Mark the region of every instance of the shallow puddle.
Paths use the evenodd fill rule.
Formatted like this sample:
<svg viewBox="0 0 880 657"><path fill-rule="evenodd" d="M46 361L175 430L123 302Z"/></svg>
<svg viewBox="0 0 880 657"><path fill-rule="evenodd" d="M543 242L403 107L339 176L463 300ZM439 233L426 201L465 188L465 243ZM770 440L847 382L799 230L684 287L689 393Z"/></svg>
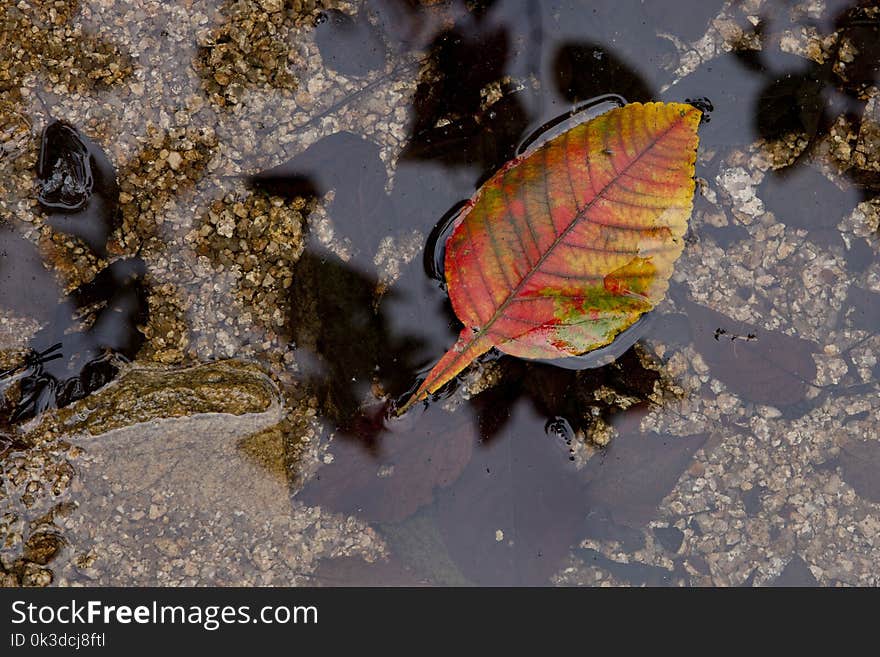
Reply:
<svg viewBox="0 0 880 657"><path fill-rule="evenodd" d="M245 0L224 3L72 2L62 10L35 2L0 9L0 28L12 54L0 71L0 368L4 369L0 410L0 568L6 584L659 585L877 584L880 444L880 332L880 71L880 12L858 3L682 2L672 10L640 2L292 2ZM694 212L667 298L603 357L553 364L489 354L433 399L396 419L388 411L454 342L460 330L441 281L443 225L495 170L543 140L618 103L653 100L691 102L703 108ZM38 174L42 128L57 118L83 136L70 155ZM74 180L76 171L105 172L114 166L119 186ZM48 193L77 203L46 205Z"/></svg>

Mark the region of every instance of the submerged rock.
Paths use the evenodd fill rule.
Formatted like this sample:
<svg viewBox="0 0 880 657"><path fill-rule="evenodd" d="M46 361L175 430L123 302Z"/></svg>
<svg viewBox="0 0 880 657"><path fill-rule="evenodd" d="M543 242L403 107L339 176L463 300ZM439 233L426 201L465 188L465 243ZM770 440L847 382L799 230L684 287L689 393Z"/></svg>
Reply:
<svg viewBox="0 0 880 657"><path fill-rule="evenodd" d="M280 392L270 378L256 366L241 361L229 360L180 369L169 369L162 367L138 366L128 369L117 381L85 399L81 403L60 412L59 417L66 432L99 435L115 430L164 419L192 417L205 414L249 415L265 417L256 424L264 426L268 419L280 420Z"/></svg>
<svg viewBox="0 0 880 657"><path fill-rule="evenodd" d="M384 545L366 524L291 503L291 481L309 446L315 444L308 404L287 406L272 378L258 366L236 359L177 369L138 365L124 370L112 384L69 407L48 413L1 456L9 484L0 494L9 508L27 510L0 517L0 533L10 537L0 548L0 581L11 585L30 584L239 585L295 584L313 571L319 559L332 556L355 556L373 561L384 554ZM27 523L26 518L43 517L40 523Z"/></svg>

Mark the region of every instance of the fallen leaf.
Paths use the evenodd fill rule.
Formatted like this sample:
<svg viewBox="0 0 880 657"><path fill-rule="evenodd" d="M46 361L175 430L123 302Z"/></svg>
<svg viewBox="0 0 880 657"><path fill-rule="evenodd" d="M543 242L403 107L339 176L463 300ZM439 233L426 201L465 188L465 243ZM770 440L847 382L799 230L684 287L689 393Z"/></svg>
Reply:
<svg viewBox="0 0 880 657"><path fill-rule="evenodd" d="M839 460L843 479L854 489L859 496L872 502L880 502L880 482L877 477L877 473L880 468L880 442L873 440L849 440L842 445Z"/></svg>
<svg viewBox="0 0 880 657"><path fill-rule="evenodd" d="M526 358L557 358L579 355L607 344L665 296L674 262L681 253L694 190L694 171L700 110L686 104L635 103L611 111L566 132L503 167L480 188L462 212L446 244L445 273L452 307L464 326L457 342L438 363L399 413L441 388L475 359L495 347L508 354Z"/></svg>
<svg viewBox="0 0 880 657"><path fill-rule="evenodd" d="M849 290L845 306L845 315L848 323L851 327L859 330L874 331L880 324L880 294L861 288L853 286Z"/></svg>
<svg viewBox="0 0 880 657"><path fill-rule="evenodd" d="M351 587L404 587L425 586L432 583L421 578L407 565L391 559L371 563L356 557L339 557L337 558L321 560L318 567L311 577L311 583L316 586L336 587L340 586Z"/></svg>
<svg viewBox="0 0 880 657"><path fill-rule="evenodd" d="M333 461L323 467L299 494L298 499L309 505L320 505L338 512L355 514L370 521L400 522L433 501L436 491L455 482L470 459L476 439L475 430L467 417L453 416L439 409L431 409L417 428L397 433L390 430L373 439L372 443L340 435L329 446Z"/></svg>
<svg viewBox="0 0 880 657"><path fill-rule="evenodd" d="M594 549L584 548L577 551L578 556L587 564L611 574L615 579L633 586L649 586L653 587L670 586L674 576L678 574L672 570L636 561L622 562L612 560Z"/></svg>
<svg viewBox="0 0 880 657"><path fill-rule="evenodd" d="M762 330L750 324L743 323L701 305L685 301L685 308L693 327L692 333L695 345L709 366L713 376L723 382L731 392L751 401L776 406L790 406L804 399L809 385L816 377L816 366L811 354L818 352L818 347L814 342L779 332ZM725 333L715 340L717 329L722 329ZM740 339L734 336L746 338L751 333L755 339Z"/></svg>
<svg viewBox="0 0 880 657"><path fill-rule="evenodd" d="M559 438L544 431L545 418L534 413L527 404L521 403L511 410L510 430L495 440L479 444L457 483L439 496L437 517L444 543L460 572L477 585L546 585L571 547L580 538L583 520L588 508L581 491L582 475L570 459L567 445Z"/></svg>
<svg viewBox="0 0 880 657"><path fill-rule="evenodd" d="M795 555L776 579L769 585L773 587L814 587L819 586L819 584L806 562L800 556Z"/></svg>
<svg viewBox="0 0 880 657"><path fill-rule="evenodd" d="M620 434L610 444L603 455L594 458L587 467L587 476L593 476L585 490L585 505L591 513L611 520L615 525L637 529L644 527L655 518L658 508L664 497L670 493L681 476L693 460L694 453L706 443L706 434L679 436L634 431Z"/></svg>
<svg viewBox="0 0 880 657"><path fill-rule="evenodd" d="M758 191L759 198L764 202L766 209L774 214L776 218L787 226L809 230L810 240L822 246L843 245L841 233L836 227L843 217L851 213L861 199L856 187L849 186L844 191L818 170L808 167L785 169L780 173L766 176Z"/></svg>

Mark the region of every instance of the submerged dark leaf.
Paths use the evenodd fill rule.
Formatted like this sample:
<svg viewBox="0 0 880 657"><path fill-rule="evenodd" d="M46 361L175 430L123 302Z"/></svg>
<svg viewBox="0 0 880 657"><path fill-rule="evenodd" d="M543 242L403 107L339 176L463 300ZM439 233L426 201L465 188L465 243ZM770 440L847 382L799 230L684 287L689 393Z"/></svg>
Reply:
<svg viewBox="0 0 880 657"><path fill-rule="evenodd" d="M321 560L316 570L311 576L311 583L317 586L335 587L339 586L350 587L403 587L424 586L432 583L419 577L411 568L395 559L393 554L391 559L369 563L357 557L341 557Z"/></svg>
<svg viewBox="0 0 880 657"><path fill-rule="evenodd" d="M679 528L672 526L667 527L657 527L653 529L653 533L657 541L669 552L674 554L678 552L684 540L684 534Z"/></svg>
<svg viewBox="0 0 880 657"><path fill-rule="evenodd" d="M587 564L601 569L609 573L618 580L633 586L643 586L658 587L671 585L674 572L661 567L637 562L621 562L612 560L593 549L584 548L577 551L578 556Z"/></svg>
<svg viewBox="0 0 880 657"><path fill-rule="evenodd" d="M810 230L810 240L821 245L843 244L837 226L839 222L853 210L860 200L859 193L852 186L842 190L819 171L811 167L802 166L794 169L785 169L784 173L767 175L761 185L758 194L769 211L773 212L777 219L788 226Z"/></svg>
<svg viewBox="0 0 880 657"><path fill-rule="evenodd" d="M520 98L525 92L504 81L506 63L510 54L510 39L506 30L495 25L474 27L469 19L436 37L430 48L429 59L432 64L417 88L413 104L414 117L411 138L403 154L403 159L428 160L448 165L479 165L481 175L494 169L513 157L517 145L528 125L528 118ZM489 106L485 105L485 91L494 83L498 84L502 97Z"/></svg>
<svg viewBox="0 0 880 657"><path fill-rule="evenodd" d="M355 514L371 521L400 522L432 502L436 491L455 482L470 458L477 438L471 424L466 418L448 418L448 414L436 409L416 426L403 433L387 431L369 445L354 438L338 437L330 445L329 451L333 456L333 462L323 467L297 497L307 504L319 504L339 512Z"/></svg>
<svg viewBox="0 0 880 657"><path fill-rule="evenodd" d="M528 399L535 413L549 419L562 418L576 433L587 433L597 417L608 420L623 409L612 402L597 399L595 393L605 385L622 395L647 402L659 377L659 372L643 364L635 349L630 349L611 363L600 367L577 370L560 368L551 364L504 357L497 362L500 383L472 398L471 404L479 429L481 440L488 442L500 435L509 420L517 402Z"/></svg>
<svg viewBox="0 0 880 657"><path fill-rule="evenodd" d="M849 325L853 328L868 331L876 331L880 324L880 294L861 288L853 286L849 290L845 305L845 316Z"/></svg>
<svg viewBox="0 0 880 657"><path fill-rule="evenodd" d="M771 80L760 93L757 100L756 123L757 132L764 138L769 140L781 138L789 134L805 135L812 140L817 131L824 109L824 99L822 94L824 82L817 78L816 66L809 66L806 71L786 72Z"/></svg>
<svg viewBox="0 0 880 657"><path fill-rule="evenodd" d="M711 369L712 375L724 383L730 391L756 403L782 407L792 405L803 400L816 375L816 366L811 354L818 352L818 347L814 342L775 331L767 331L736 320L703 306L688 302L685 308L692 324L694 343ZM714 339L716 329L723 329L729 337L754 335L755 339Z"/></svg>
<svg viewBox="0 0 880 657"><path fill-rule="evenodd" d="M480 585L542 585L557 570L562 559L579 536L587 505L580 492L581 476L571 461L564 441L544 431L544 418L533 415L525 404L519 404L513 412L512 423L518 429L500 440L478 446L470 463L464 471L458 483L443 494L438 501L438 518L444 542L460 571L470 580Z"/></svg>
<svg viewBox="0 0 880 657"><path fill-rule="evenodd" d="M880 443L876 440L849 440L841 446L839 461L843 478L861 497L872 502L880 502L880 479L877 474L880 470Z"/></svg>
<svg viewBox="0 0 880 657"><path fill-rule="evenodd" d="M694 453L703 446L707 438L705 434L682 436L663 435L655 433L643 433L638 430L638 421L644 413L630 412L616 426L619 432L602 454L595 457L588 463L586 474L589 478L584 501L589 513L605 521L590 525L591 531L606 535L615 533L612 527L603 527L604 523L640 530L654 519L658 508L664 497L670 493L681 476L693 460Z"/></svg>
<svg viewBox="0 0 880 657"><path fill-rule="evenodd" d="M819 583L814 576L805 561L798 555L794 555L777 578L772 582L771 586L776 587L817 587Z"/></svg>

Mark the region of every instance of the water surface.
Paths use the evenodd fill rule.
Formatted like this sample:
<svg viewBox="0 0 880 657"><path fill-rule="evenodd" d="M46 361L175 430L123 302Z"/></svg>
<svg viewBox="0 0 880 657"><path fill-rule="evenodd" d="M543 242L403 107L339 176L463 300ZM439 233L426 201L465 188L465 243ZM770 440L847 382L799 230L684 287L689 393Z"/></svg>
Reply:
<svg viewBox="0 0 880 657"><path fill-rule="evenodd" d="M167 20L132 20L125 3L91 17L74 4L65 20L91 28L105 20L119 31L86 29L73 54L100 53L121 72L91 77L64 69L65 91L31 52L59 47L50 28L18 56L26 65L2 98L26 121L4 134L0 304L8 313L1 363L40 394L13 394L0 416L8 539L0 556L5 574L24 583L509 584L637 585L876 584L874 532L880 525L880 495L876 489L880 273L876 221L880 170L866 125L877 118L877 15L849 4L677 2L674 11L636 2L401 3L388 1L268 10L255 2L163 8ZM434 401L392 421L385 412L454 341L459 327L431 264L433 229L496 170L562 117L556 131L607 107L610 95L632 102L709 100L713 109L700 131L697 196L686 247L666 300L611 363L577 370L494 355L477 365ZM100 244L91 244L36 204L37 128L51 120L35 95L101 147L118 171L120 209L103 223ZM52 442L25 420L64 405L81 414L107 401L98 390L133 361L173 369L234 357L251 362L276 382L284 419L233 401L253 398L243 382L215 376L163 388L161 375L149 378L148 408L120 406L114 430L74 441L78 423L63 420L76 454ZM8 9L7 32L35 19ZM121 517L130 541L113 530L114 513ZM28 347L45 355L19 367ZM183 415L191 425L160 423Z"/></svg>

